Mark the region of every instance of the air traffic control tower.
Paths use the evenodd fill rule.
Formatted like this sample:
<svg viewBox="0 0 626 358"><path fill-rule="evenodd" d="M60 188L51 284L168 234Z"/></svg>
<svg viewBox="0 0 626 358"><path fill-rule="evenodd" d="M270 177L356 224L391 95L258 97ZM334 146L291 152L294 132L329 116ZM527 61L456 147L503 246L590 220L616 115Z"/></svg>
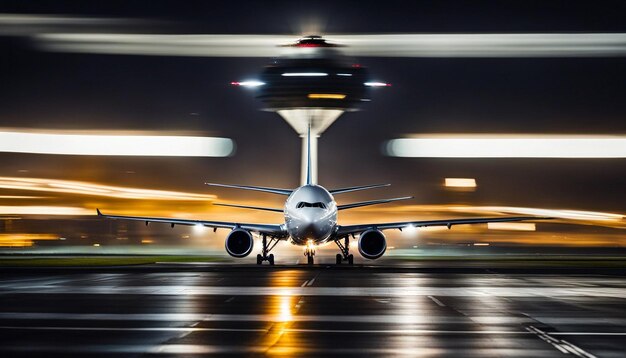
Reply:
<svg viewBox="0 0 626 358"><path fill-rule="evenodd" d="M317 36L307 36L292 44L281 46L282 54L266 67L257 80L235 82L231 84L255 88L257 97L264 105L264 110L278 113L302 137L301 183L306 183L307 155L307 133L310 125L311 131L311 177L313 184L317 183L318 172L317 159L317 139L344 111L356 111L362 103L370 101L369 94L371 87L390 86L385 83L370 81L366 69L343 55L340 51L341 45L332 44Z"/></svg>

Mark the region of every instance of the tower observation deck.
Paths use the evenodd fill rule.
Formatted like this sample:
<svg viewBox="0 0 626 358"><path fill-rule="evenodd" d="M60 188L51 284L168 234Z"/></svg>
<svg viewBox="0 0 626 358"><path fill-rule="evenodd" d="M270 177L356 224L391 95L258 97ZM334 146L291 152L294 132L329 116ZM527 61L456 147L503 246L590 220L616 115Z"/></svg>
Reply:
<svg viewBox="0 0 626 358"><path fill-rule="evenodd" d="M264 110L278 113L302 137L301 183L306 181L307 153L307 143L306 138L309 126L311 130L311 178L313 183L317 183L317 139L342 114L347 111L357 111L362 103L370 101L370 87L388 86L389 84L369 81L367 70L341 53L339 45L329 43L319 36L306 36L293 44L281 46L282 54L264 69L257 81L234 82L232 84L255 87L257 97L264 105Z"/></svg>

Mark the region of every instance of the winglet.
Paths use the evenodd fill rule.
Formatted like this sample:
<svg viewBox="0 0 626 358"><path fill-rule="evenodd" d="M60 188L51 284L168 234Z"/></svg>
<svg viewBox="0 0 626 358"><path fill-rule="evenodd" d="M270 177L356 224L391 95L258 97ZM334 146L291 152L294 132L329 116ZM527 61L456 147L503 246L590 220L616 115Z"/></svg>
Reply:
<svg viewBox="0 0 626 358"><path fill-rule="evenodd" d="M99 216L103 216L103 215L97 207L96 212L97 210L97 215Z"/></svg>

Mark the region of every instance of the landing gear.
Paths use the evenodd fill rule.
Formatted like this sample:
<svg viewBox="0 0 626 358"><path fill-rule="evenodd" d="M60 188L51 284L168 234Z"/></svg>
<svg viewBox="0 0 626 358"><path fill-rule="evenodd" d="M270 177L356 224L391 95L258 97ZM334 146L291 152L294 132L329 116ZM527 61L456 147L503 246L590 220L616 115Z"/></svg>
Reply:
<svg viewBox="0 0 626 358"><path fill-rule="evenodd" d="M338 239L334 241L338 246L341 251L341 254L337 254L336 257L336 264L339 265L343 262L341 261L347 261L349 265L353 265L354 261L354 259L353 255L349 253L349 239L347 236L343 238L343 242L342 244L342 239Z"/></svg>
<svg viewBox="0 0 626 358"><path fill-rule="evenodd" d="M257 265L261 265L264 261L268 261L270 265L274 265L274 255L269 253L276 245L280 241L272 236L268 242L267 235L263 234L262 237L262 245L263 243L262 253L257 255Z"/></svg>
<svg viewBox="0 0 626 358"><path fill-rule="evenodd" d="M313 265L314 263L315 250L314 246L308 244L303 255L307 257L307 264L309 265Z"/></svg>

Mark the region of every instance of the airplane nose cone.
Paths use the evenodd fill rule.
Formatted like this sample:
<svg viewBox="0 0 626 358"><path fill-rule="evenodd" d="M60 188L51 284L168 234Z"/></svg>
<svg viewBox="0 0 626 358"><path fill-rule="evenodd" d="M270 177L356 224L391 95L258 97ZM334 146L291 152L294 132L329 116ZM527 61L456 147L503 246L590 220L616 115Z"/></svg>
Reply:
<svg viewBox="0 0 626 358"><path fill-rule="evenodd" d="M300 231L305 237L313 239L323 235L320 220L314 213L308 213L300 218L299 227Z"/></svg>

